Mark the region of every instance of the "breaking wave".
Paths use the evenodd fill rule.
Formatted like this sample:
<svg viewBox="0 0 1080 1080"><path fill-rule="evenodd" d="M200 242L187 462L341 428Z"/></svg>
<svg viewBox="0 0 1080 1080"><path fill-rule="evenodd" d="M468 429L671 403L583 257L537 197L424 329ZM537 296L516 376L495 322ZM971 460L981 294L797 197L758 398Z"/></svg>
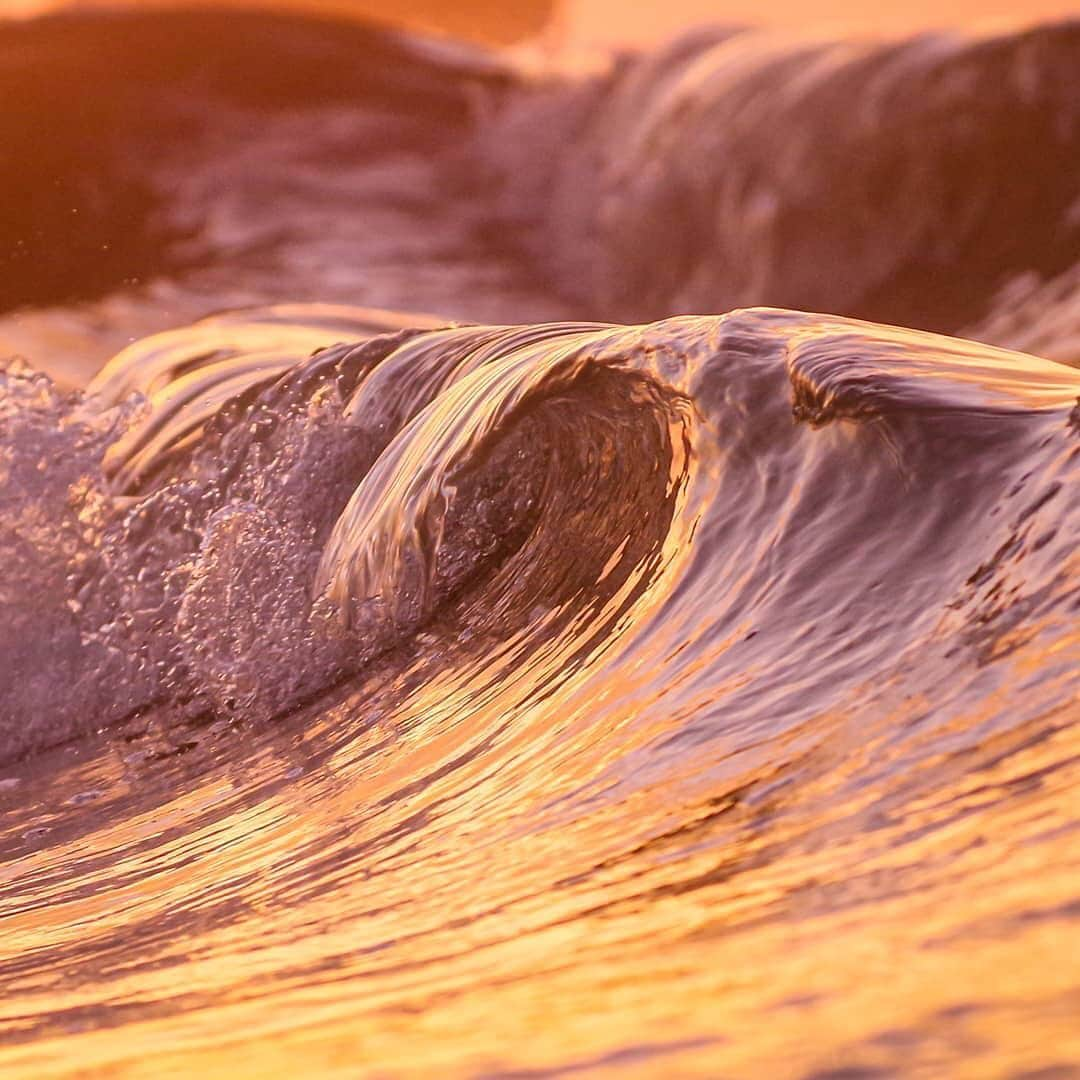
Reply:
<svg viewBox="0 0 1080 1080"><path fill-rule="evenodd" d="M85 214L74 234L4 276L0 340L69 352L0 371L0 919L0 1062L19 1073L314 1070L500 1076L588 1074L871 1076L1077 1068L1080 984L1061 956L1078 934L1075 794L1080 780L1080 377L1076 357L1077 29L1069 24L986 39L811 43L713 31L576 76L370 30L275 16L65 16L5 29L10 72L44 71L77 29L102 45L74 57L103 80L85 102L110 149L75 176L73 127L49 132L37 161ZM9 139L54 101L31 79L25 113L3 112ZM123 210L87 193L138 190ZM34 210L6 176L0 187L23 216ZM102 236L121 245L93 271Z"/></svg>

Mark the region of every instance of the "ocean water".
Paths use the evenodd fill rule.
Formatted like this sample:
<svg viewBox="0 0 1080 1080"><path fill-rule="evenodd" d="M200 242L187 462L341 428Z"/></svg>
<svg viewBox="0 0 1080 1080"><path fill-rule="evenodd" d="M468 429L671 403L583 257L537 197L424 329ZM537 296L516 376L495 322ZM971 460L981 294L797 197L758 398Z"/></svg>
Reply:
<svg viewBox="0 0 1080 1080"><path fill-rule="evenodd" d="M660 47L581 65L299 16L150 12L56 16L0 28L0 354L0 798L0 1068L5 1076L280 1075L522 1077L1075 1077L1080 1063L1080 24L872 41L702 28Z"/></svg>

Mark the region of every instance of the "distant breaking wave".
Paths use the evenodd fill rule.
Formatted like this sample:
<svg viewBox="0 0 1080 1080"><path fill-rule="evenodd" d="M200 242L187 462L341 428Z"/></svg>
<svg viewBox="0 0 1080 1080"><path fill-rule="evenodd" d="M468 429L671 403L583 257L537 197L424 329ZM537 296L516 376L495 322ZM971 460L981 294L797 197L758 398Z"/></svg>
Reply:
<svg viewBox="0 0 1080 1080"><path fill-rule="evenodd" d="M0 1060L11 1075L99 1072L400 1070L402 1075L942 1075L1063 1076L1080 1065L1074 1025L1080 985L1063 958L1076 942L1080 558L1080 29L1073 23L984 38L819 42L706 30L579 74L358 26L265 15L133 14L44 18L0 32L0 132L25 167L0 173L1 346L30 355L0 369L0 926Z"/></svg>
<svg viewBox="0 0 1080 1080"><path fill-rule="evenodd" d="M989 38L931 34L899 42L798 40L745 31L696 31L649 56L624 56L592 74L522 67L496 55L349 24L252 13L177 12L52 16L6 27L0 90L21 105L0 117L0 136L20 167L3 173L0 242L10 263L0 285L0 305L21 315L0 320L0 346L35 355L38 340L70 355L37 359L67 374L99 364L133 338L236 306L297 301L356 304L490 323L596 319L628 323L760 304L839 314L945 332L1076 359L1079 105L1076 71L1080 29L1073 21Z"/></svg>

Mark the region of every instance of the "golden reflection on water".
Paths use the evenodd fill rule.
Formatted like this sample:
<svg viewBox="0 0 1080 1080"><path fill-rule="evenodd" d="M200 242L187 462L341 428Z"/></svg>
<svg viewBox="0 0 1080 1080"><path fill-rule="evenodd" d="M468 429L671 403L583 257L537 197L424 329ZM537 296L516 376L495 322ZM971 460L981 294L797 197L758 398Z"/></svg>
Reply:
<svg viewBox="0 0 1080 1080"><path fill-rule="evenodd" d="M702 774L687 760L684 775L620 776L620 761L671 724L650 712L647 687L606 686L583 672L540 705L513 708L497 671L488 679L435 678L367 730L334 731L350 715L347 701L305 725L260 734L249 756L158 776L160 804L127 814L119 809L156 776L128 768L110 747L36 779L52 805L79 788L116 801L115 813L100 809L90 833L28 853L5 868L3 951L9 962L46 949L57 962L7 982L2 1021L52 1013L54 1031L3 1053L6 1076L67 1075L73 1067L121 1076L183 1073L461 1075L522 1065L625 1075L794 1075L840 1067L979 1077L1073 1061L1080 1053L1075 941L1079 760L1075 726L1037 718L973 746L962 735L984 722L978 707L952 719L963 749L918 757L918 729L905 735L903 716L839 713L769 745L765 767L720 762ZM336 736L339 748L307 771L304 750ZM1080 634L1058 640L1063 660L1080 661ZM883 767L889 759L914 763L905 776ZM367 686L353 696L378 703L381 688ZM1002 680L1024 680L1022 660Z"/></svg>
<svg viewBox="0 0 1080 1080"><path fill-rule="evenodd" d="M521 633L469 641L444 625L362 682L278 723L106 733L0 774L0 1059L4 1077L100 1075L809 1076L1016 1076L1080 1062L1080 796L1077 682L1080 636L1067 608L1000 633L960 675L928 649L936 679L919 692L869 666L852 676L842 697L788 725L779 691L814 698L813 664L835 661L836 641L826 638L797 677L760 690L777 695L775 712L742 727L719 706L764 685L821 622L855 617L838 602L776 629L769 648L714 676L718 662L759 632L752 613L714 633L717 598L694 581L676 596L701 545L700 494L681 503L654 580L636 576L606 602L608 615L633 593L632 617L618 618L585 662L565 625L536 647ZM1076 390L1070 375L1034 361L921 352L921 338L900 332L875 356L920 389L963 366L979 408L1000 394L1046 409ZM733 596L744 589L775 539L747 531L712 569ZM718 492L728 460L701 448L692 463L700 492ZM789 547L809 554L813 538L793 499L781 506ZM309 351L309 330L272 333L267 349ZM971 628L954 609L928 635L936 645ZM853 581L841 534L832 538L838 595ZM858 444L850 425L811 436L842 451ZM758 465L748 502L791 463ZM940 567L931 558L901 570L931 579ZM840 512L827 488L817 508L825 520ZM905 541L903 521L870 551ZM1075 552L1058 570L1066 582L1080 573ZM800 496L829 468L802 474ZM719 443L726 426L700 419Z"/></svg>

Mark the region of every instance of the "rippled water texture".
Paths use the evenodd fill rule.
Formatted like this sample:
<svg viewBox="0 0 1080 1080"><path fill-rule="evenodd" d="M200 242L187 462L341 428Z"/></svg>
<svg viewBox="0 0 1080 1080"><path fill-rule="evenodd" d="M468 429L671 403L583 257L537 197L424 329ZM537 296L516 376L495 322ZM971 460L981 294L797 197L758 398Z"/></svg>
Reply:
<svg viewBox="0 0 1080 1080"><path fill-rule="evenodd" d="M1080 236L1080 26L1064 24L993 37L823 42L711 30L586 72L348 25L272 16L151 14L62 16L0 29L0 142L19 167L0 172L0 349L0 421L0 1067L5 1075L681 1076L1062 1078L1080 1074Z"/></svg>

